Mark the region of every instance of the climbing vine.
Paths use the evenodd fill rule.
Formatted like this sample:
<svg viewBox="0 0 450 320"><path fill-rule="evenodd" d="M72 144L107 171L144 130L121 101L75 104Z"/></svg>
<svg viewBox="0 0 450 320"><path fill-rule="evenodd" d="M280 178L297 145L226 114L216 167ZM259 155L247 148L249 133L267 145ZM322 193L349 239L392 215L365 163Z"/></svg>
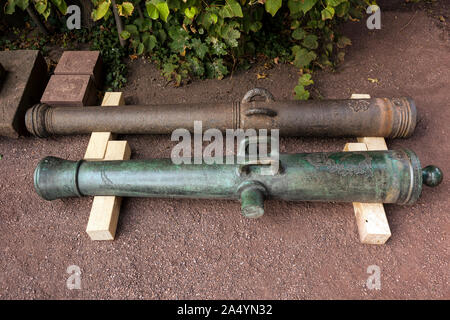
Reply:
<svg viewBox="0 0 450 320"><path fill-rule="evenodd" d="M113 3L124 24L119 36L126 41L132 58L144 54L157 63L165 77L180 85L184 80L192 78L214 78L221 79L229 74L234 68L241 67L245 68L254 57L261 54L275 62L289 62L299 69L300 76L294 90L297 99L309 99L309 91L305 88L313 83L311 75L314 68L331 68L344 59L344 48L352 43L350 39L336 32L336 26L343 21L360 19L369 3L365 0L183 0L92 0L93 6L92 17L94 21L113 19ZM64 0L6 0L5 13L13 14L16 6L23 10L32 2L38 13L47 18L53 8L64 14L67 6Z"/></svg>

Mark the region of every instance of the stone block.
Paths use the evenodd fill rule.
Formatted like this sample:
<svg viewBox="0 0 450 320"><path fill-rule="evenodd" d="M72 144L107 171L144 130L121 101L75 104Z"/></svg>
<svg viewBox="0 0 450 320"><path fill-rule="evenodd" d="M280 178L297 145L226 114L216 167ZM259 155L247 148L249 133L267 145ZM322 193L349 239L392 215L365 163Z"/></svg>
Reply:
<svg viewBox="0 0 450 320"><path fill-rule="evenodd" d="M84 106L95 105L97 101L97 92L90 76L88 75L53 75L50 79L40 102L53 106L57 106L61 107L66 106Z"/></svg>
<svg viewBox="0 0 450 320"><path fill-rule="evenodd" d="M0 81L0 136L17 137L23 134L27 134L24 120L27 109L39 102L46 86L48 81L48 70L46 62L38 50L16 50L12 51L0 51L0 63L3 67L3 82Z"/></svg>
<svg viewBox="0 0 450 320"><path fill-rule="evenodd" d="M65 51L59 61L55 69L54 74L57 75L90 75L96 87L100 89L102 85L103 80L102 69L102 61L101 56L99 51Z"/></svg>

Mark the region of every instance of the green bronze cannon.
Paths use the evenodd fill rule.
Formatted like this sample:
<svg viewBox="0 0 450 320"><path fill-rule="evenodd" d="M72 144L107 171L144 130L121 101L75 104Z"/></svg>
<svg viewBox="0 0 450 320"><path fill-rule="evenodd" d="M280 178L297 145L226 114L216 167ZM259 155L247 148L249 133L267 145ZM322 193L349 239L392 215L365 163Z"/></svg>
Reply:
<svg viewBox="0 0 450 320"><path fill-rule="evenodd" d="M393 151L342 152L322 153L280 154L276 171L269 174L261 174L267 164L258 163L228 164L174 164L171 159L134 160L124 161L70 161L52 157L44 158L36 168L34 178L35 189L43 199L52 200L65 197L84 196L162 197L220 199L236 199L241 201L242 214L247 217L258 217L264 214L264 199L283 199L281 200L363 202L413 204L420 196L423 183L429 186L437 186L442 180L442 172L437 167L431 166L422 169L418 157L410 150Z"/></svg>
<svg viewBox="0 0 450 320"><path fill-rule="evenodd" d="M205 130L215 128L225 132L226 129L279 129L282 136L313 136L378 137L401 138L410 136L415 129L417 116L416 108L413 100L409 98L387 98L293 101L276 101L270 92L261 88L256 88L249 91L240 102L220 103L145 105L135 105L103 107L77 107L49 106L45 104L38 104L28 110L25 121L28 131L39 138L53 135L88 134L92 132L111 132L119 134L171 134L175 129L185 128L193 132L194 121L201 121ZM258 96L265 97L264 101L254 100Z"/></svg>

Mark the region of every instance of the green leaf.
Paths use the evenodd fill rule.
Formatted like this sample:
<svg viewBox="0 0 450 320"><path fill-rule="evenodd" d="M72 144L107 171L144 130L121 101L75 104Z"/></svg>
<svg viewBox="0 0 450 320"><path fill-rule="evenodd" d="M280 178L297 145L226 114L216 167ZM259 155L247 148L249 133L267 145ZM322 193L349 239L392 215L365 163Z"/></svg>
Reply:
<svg viewBox="0 0 450 320"><path fill-rule="evenodd" d="M128 17L131 16L134 10L134 7L132 3L128 2L123 2L122 4L117 6L119 15L122 16Z"/></svg>
<svg viewBox="0 0 450 320"><path fill-rule="evenodd" d="M225 0L226 2L224 6L221 11L221 14L224 18L241 17L242 19L243 15L242 10L240 4L235 0Z"/></svg>
<svg viewBox="0 0 450 320"><path fill-rule="evenodd" d="M135 52L137 48L140 42L141 41L135 40L131 40L131 46L134 50Z"/></svg>
<svg viewBox="0 0 450 320"><path fill-rule="evenodd" d="M212 13L209 15L209 17L210 21L214 24L217 23L218 19L218 16L216 14Z"/></svg>
<svg viewBox="0 0 450 320"><path fill-rule="evenodd" d="M294 56L296 55L298 51L302 49L302 47L298 45L296 45L291 48L291 49Z"/></svg>
<svg viewBox="0 0 450 320"><path fill-rule="evenodd" d="M126 40L131 36L130 32L129 32L125 30L120 33L120 37L125 40Z"/></svg>
<svg viewBox="0 0 450 320"><path fill-rule="evenodd" d="M295 99L300 100L308 100L310 96L310 93L306 90L305 90L304 86L300 85L297 85L294 89L295 95Z"/></svg>
<svg viewBox="0 0 450 320"><path fill-rule="evenodd" d="M136 52L137 55L142 55L144 52L144 44L141 42L139 42Z"/></svg>
<svg viewBox="0 0 450 320"><path fill-rule="evenodd" d="M206 65L206 69L208 78L216 78L220 80L223 79L224 76L228 74L228 70L226 66L224 64L222 59L216 59L212 62L207 62Z"/></svg>
<svg viewBox="0 0 450 320"><path fill-rule="evenodd" d="M267 12L268 12L273 16L275 15L280 8L282 4L282 0L266 0L265 4L265 8Z"/></svg>
<svg viewBox="0 0 450 320"><path fill-rule="evenodd" d="M133 24L130 24L125 26L125 30L131 34L129 35L132 35L137 38L139 37L139 32L137 26Z"/></svg>
<svg viewBox="0 0 450 320"><path fill-rule="evenodd" d="M342 17L348 13L350 8L350 2L344 2L335 8L335 13L338 17Z"/></svg>
<svg viewBox="0 0 450 320"><path fill-rule="evenodd" d="M156 7L159 13L160 18L166 22L169 15L169 8L167 2L160 2L156 4Z"/></svg>
<svg viewBox="0 0 450 320"><path fill-rule="evenodd" d="M337 42L338 49L339 48L343 48L352 44L351 40L348 38L344 36L340 36Z"/></svg>
<svg viewBox="0 0 450 320"><path fill-rule="evenodd" d="M175 64L168 62L163 64L163 75L168 78L170 78L173 72L176 70L177 66Z"/></svg>
<svg viewBox="0 0 450 320"><path fill-rule="evenodd" d="M318 0L289 0L288 2L288 6L292 15L301 12L299 11L303 11L303 13L306 13L314 7Z"/></svg>
<svg viewBox="0 0 450 320"><path fill-rule="evenodd" d="M100 2L97 8L93 10L92 14L94 21L97 21L104 17L107 13L109 9L111 2L110 0L105 0Z"/></svg>
<svg viewBox="0 0 450 320"><path fill-rule="evenodd" d="M167 38L167 35L165 31L161 29L156 32L156 36L159 40L159 41L161 44L165 42Z"/></svg>
<svg viewBox="0 0 450 320"><path fill-rule="evenodd" d="M228 52L226 51L226 47L225 43L222 42L217 39L216 37L209 36L206 38L206 42L209 44L210 44L211 53L215 55L222 56L226 55Z"/></svg>
<svg viewBox="0 0 450 320"><path fill-rule="evenodd" d="M169 44L170 49L178 54L183 52L188 45L189 38L189 34L181 27L173 26L171 27L170 27L168 32L169 36L172 40Z"/></svg>
<svg viewBox="0 0 450 320"><path fill-rule="evenodd" d="M294 38L296 40L302 40L306 35L306 33L304 29L300 28L296 29L292 32L292 38Z"/></svg>
<svg viewBox="0 0 450 320"><path fill-rule="evenodd" d="M256 21L250 24L250 30L254 32L256 32L261 29L263 25L261 21Z"/></svg>
<svg viewBox="0 0 450 320"><path fill-rule="evenodd" d="M292 30L299 28L301 23L300 22L299 20L293 20L291 23L291 29L294 29Z"/></svg>
<svg viewBox="0 0 450 320"><path fill-rule="evenodd" d="M302 2L301 6L301 10L305 13L306 13L313 8L315 4L316 4L318 0L300 0L300 2Z"/></svg>
<svg viewBox="0 0 450 320"><path fill-rule="evenodd" d="M15 11L15 4L14 0L8 0L8 1L5 5L4 10L6 14L13 14Z"/></svg>
<svg viewBox="0 0 450 320"><path fill-rule="evenodd" d="M40 0L36 2L35 3L35 8L38 13L43 15L46 10L48 5L47 0Z"/></svg>
<svg viewBox="0 0 450 320"><path fill-rule="evenodd" d="M146 5L146 9L148 14L151 19L155 20L159 18L159 12L155 5L148 1L147 1L145 5Z"/></svg>
<svg viewBox="0 0 450 320"><path fill-rule="evenodd" d="M317 42L318 37L314 35L307 35L303 41L302 40L302 45L307 48L310 49L317 49L318 45L318 40Z"/></svg>
<svg viewBox="0 0 450 320"><path fill-rule="evenodd" d="M51 7L49 6L48 5L46 9L42 14L45 19L46 21L51 12Z"/></svg>
<svg viewBox="0 0 450 320"><path fill-rule="evenodd" d="M210 12L206 12L199 15L199 16L197 19L197 23L207 28L209 28L212 24L216 24L218 21L218 16L214 13Z"/></svg>
<svg viewBox="0 0 450 320"><path fill-rule="evenodd" d="M304 86L308 86L314 83L314 82L311 78L311 74L304 73L301 77L300 77L298 81L298 85Z"/></svg>
<svg viewBox="0 0 450 320"><path fill-rule="evenodd" d="M198 14L198 10L197 7L192 7L190 8L186 8L184 12L186 17L192 20L193 18L194 20L195 15Z"/></svg>
<svg viewBox="0 0 450 320"><path fill-rule="evenodd" d="M134 20L134 25L136 25L137 26L139 31L141 32L151 30L152 25L152 21L150 19L144 18L138 18Z"/></svg>
<svg viewBox="0 0 450 320"><path fill-rule="evenodd" d="M57 8L61 13L61 14L65 15L67 11L67 5L65 1L63 0L51 0L52 2Z"/></svg>
<svg viewBox="0 0 450 320"><path fill-rule="evenodd" d="M148 52L152 51L155 47L157 43L157 40L155 36L147 33L142 36L142 43L144 44L145 48Z"/></svg>
<svg viewBox="0 0 450 320"><path fill-rule="evenodd" d="M203 60L205 56L208 51L208 46L199 39L193 39L192 42L192 48L194 49L196 56L202 60Z"/></svg>
<svg viewBox="0 0 450 320"><path fill-rule="evenodd" d="M319 60L319 63L322 68L326 66L331 67L333 67L333 65L329 59L328 58L326 54L322 54Z"/></svg>
<svg viewBox="0 0 450 320"><path fill-rule="evenodd" d="M324 47L326 50L327 54L331 54L333 50L333 46L332 42L329 42L325 44Z"/></svg>
<svg viewBox="0 0 450 320"><path fill-rule="evenodd" d="M296 0L289 0L288 2L288 6L291 15L294 15L300 12L301 10L300 5L300 1Z"/></svg>
<svg viewBox="0 0 450 320"><path fill-rule="evenodd" d="M195 57L190 57L188 60L188 62L192 71L192 72L195 76L200 77L204 75L205 71L202 61Z"/></svg>
<svg viewBox="0 0 450 320"><path fill-rule="evenodd" d="M29 1L27 0L18 0L12 1L14 0L9 0L8 3L11 2L15 2L15 3L21 10L25 10L28 6L29 5Z"/></svg>
<svg viewBox="0 0 450 320"><path fill-rule="evenodd" d="M335 7L339 5L344 2L349 2L346 0L326 0L327 7L328 6L330 6Z"/></svg>
<svg viewBox="0 0 450 320"><path fill-rule="evenodd" d="M329 6L328 6L321 11L322 20L332 19L334 15L335 11L333 7Z"/></svg>
<svg viewBox="0 0 450 320"><path fill-rule="evenodd" d="M239 39L241 34L239 30L234 28L235 26L238 27L238 25L237 25L229 23L222 27L220 34L222 37L226 42L228 44L232 47L237 47L238 43L237 39Z"/></svg>
<svg viewBox="0 0 450 320"><path fill-rule="evenodd" d="M294 88L295 94L295 98L299 100L306 100L308 99L310 95L308 91L304 89L306 88L305 87L313 84L314 82L311 78L311 74L304 73L298 80L298 85Z"/></svg>
<svg viewBox="0 0 450 320"><path fill-rule="evenodd" d="M316 59L316 54L312 51L310 51L304 48L301 48L296 50L295 54L294 65L299 68L303 68L309 65L312 61ZM294 45L293 52L295 47L299 47Z"/></svg>

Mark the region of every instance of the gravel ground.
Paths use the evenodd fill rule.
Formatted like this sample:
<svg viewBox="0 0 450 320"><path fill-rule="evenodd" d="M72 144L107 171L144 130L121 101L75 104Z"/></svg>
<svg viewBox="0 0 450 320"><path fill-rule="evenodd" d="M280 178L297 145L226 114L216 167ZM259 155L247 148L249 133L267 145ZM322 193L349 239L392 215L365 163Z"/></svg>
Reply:
<svg viewBox="0 0 450 320"><path fill-rule="evenodd" d="M447 179L437 188L424 187L422 197L415 205L406 207L394 205L385 206L392 233L390 240L383 246L364 245L359 243L352 205L339 203L319 203L267 201L265 215L259 220L247 220L241 217L239 203L231 201L152 199L124 199L115 242L92 242L85 232L92 198L43 201L33 190L32 173L40 159L49 155L75 160L83 157L89 136L74 136L44 139L25 137L16 140L0 137L0 234L0 299L79 299L83 298L216 299L308 299L449 298L449 183ZM382 12L382 30L368 32L363 21L345 24L343 31L353 40L343 64L335 73L319 72L315 75L314 94L329 98L347 98L353 93L367 93L373 96L412 96L416 101L420 118L414 135L407 140L387 141L390 149L405 147L415 150L424 165L433 164L441 167L446 175L450 172L449 111L450 57L447 25L438 19L439 14L448 19L448 5L437 5L432 12L397 9ZM257 80L256 74L264 67L256 67L223 80L196 81L179 89L168 85L153 66L138 59L131 64L129 84L124 90L127 103L172 103L239 100L247 90L256 86L268 88L277 99L290 99L298 76L293 66L279 65L266 71L268 78ZM134 159L168 157L173 144L167 136L122 136L132 147ZM281 138L281 152L340 151L349 139L319 139ZM74 264L81 268L81 290L68 290L66 268ZM370 264L381 267L381 290L369 290L365 285ZM368 78L377 79L373 84Z"/></svg>

